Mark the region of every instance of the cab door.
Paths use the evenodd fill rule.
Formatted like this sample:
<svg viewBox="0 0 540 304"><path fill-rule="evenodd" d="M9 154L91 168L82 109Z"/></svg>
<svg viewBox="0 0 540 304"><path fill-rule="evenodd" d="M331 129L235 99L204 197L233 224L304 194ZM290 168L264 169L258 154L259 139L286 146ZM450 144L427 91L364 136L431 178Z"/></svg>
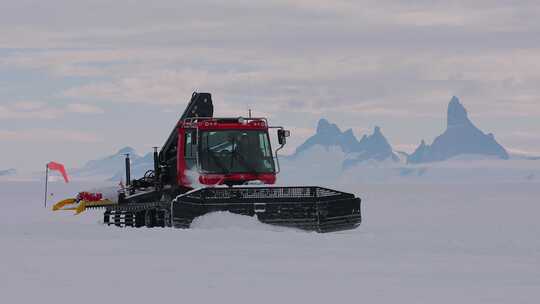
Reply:
<svg viewBox="0 0 540 304"><path fill-rule="evenodd" d="M178 181L179 185L187 187L191 187L192 183L193 183L192 179L198 177L197 162L197 149L196 136L197 134L196 129L180 129L178 141L178 152L179 156L178 161Z"/></svg>

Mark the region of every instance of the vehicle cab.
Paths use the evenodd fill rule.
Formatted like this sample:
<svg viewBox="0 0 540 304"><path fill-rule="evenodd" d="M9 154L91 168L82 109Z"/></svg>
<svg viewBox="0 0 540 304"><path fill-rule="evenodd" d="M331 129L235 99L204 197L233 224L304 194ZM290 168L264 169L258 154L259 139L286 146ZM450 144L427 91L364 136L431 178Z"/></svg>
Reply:
<svg viewBox="0 0 540 304"><path fill-rule="evenodd" d="M273 155L269 135L269 127L266 118L188 118L179 122L178 128L177 175L179 186L195 188L199 185L217 185L221 184L236 185L248 183L271 184L275 183L279 165ZM279 136L281 145L284 139L283 129Z"/></svg>

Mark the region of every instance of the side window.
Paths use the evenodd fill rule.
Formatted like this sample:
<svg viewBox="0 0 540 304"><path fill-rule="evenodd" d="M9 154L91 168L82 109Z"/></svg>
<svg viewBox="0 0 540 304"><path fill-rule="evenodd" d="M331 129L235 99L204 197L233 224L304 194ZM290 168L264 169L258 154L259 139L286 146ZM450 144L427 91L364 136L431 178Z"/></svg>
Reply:
<svg viewBox="0 0 540 304"><path fill-rule="evenodd" d="M267 135L263 133L259 133L259 138L260 150L262 153L264 157L271 157L269 145Z"/></svg>
<svg viewBox="0 0 540 304"><path fill-rule="evenodd" d="M196 156L197 151L197 147L193 144L193 140L196 135L196 134L195 130L186 130L185 137L185 149L184 153L187 169L192 169L195 167L196 163L197 155Z"/></svg>

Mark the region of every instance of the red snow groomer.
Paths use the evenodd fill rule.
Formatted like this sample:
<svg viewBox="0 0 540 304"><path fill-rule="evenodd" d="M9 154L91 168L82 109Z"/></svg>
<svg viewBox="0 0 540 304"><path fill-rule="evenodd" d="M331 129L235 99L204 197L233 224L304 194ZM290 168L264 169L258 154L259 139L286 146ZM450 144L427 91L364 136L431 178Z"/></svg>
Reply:
<svg viewBox="0 0 540 304"><path fill-rule="evenodd" d="M211 212L222 211L257 217L260 222L322 232L352 229L360 225L361 219L360 199L351 194L316 186L274 187L279 170L278 151L283 148L290 133L282 127L269 126L266 118L239 117L227 118L213 117L213 106L211 93L193 93L189 104L160 151L154 149L154 169L149 171L140 179L131 179L129 154L126 158L126 188L119 194L118 204L105 205L104 223L120 226L173 227L188 228L194 218ZM271 128L276 130L279 147L273 152L269 135Z"/></svg>

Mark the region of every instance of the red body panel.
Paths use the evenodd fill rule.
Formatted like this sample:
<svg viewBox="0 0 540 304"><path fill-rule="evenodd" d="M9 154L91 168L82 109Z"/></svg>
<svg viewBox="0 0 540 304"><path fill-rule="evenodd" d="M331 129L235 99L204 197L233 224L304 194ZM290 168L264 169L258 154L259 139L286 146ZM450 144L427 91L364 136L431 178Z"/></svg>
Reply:
<svg viewBox="0 0 540 304"><path fill-rule="evenodd" d="M202 175L198 178L200 183L206 185L211 185L222 184L226 181L232 181L230 182L241 181L260 181L264 184L274 184L276 180L276 175L268 173L260 174L248 174L238 173L236 174L229 174L225 175L221 174L210 174Z"/></svg>
<svg viewBox="0 0 540 304"><path fill-rule="evenodd" d="M186 187L193 187L192 182L189 178L195 178L187 175L186 168L187 168L184 156L185 146L185 129L197 128L200 130L259 130L268 131L268 126L264 120L255 120L243 123L230 121L222 122L218 122L217 119L209 119L193 123L180 123L178 126L178 139L177 162L177 177L178 185ZM210 185L224 184L228 182L255 181L260 181L264 184L274 184L276 181L276 173L233 173L231 174L198 174L198 183L205 185Z"/></svg>
<svg viewBox="0 0 540 304"><path fill-rule="evenodd" d="M258 121L250 122L245 124L235 123L218 123L214 121L210 121L206 122L198 122L198 128L202 130L268 130L266 124L262 121Z"/></svg>
<svg viewBox="0 0 540 304"><path fill-rule="evenodd" d="M186 164L184 156L185 146L185 129L181 127L177 129L179 133L178 135L177 166L177 179L178 185L189 187L191 183L186 175Z"/></svg>

